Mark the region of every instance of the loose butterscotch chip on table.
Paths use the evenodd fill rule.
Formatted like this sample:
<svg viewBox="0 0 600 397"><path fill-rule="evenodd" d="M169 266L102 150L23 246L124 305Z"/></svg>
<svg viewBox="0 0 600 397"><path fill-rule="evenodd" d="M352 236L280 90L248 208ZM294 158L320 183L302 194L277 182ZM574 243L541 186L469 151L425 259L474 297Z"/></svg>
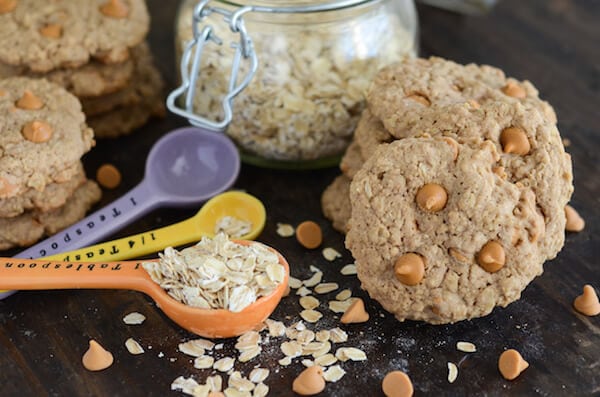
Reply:
<svg viewBox="0 0 600 397"><path fill-rule="evenodd" d="M585 221L573 207L569 205L565 205L565 212L566 220L565 229L566 231L575 232L579 232L583 230L585 226Z"/></svg>
<svg viewBox="0 0 600 397"><path fill-rule="evenodd" d="M498 366L499 370L504 378L508 380L513 380L517 378L529 365L529 363L523 359L521 355L518 351L513 349L505 350L499 357Z"/></svg>
<svg viewBox="0 0 600 397"><path fill-rule="evenodd" d="M414 391L412 383L410 379L407 374L401 371L392 371L387 374L384 378L382 382L382 389L386 397L411 397Z"/></svg>
<svg viewBox="0 0 600 397"><path fill-rule="evenodd" d="M320 366L316 365L307 368L298 375L293 381L292 390L298 394L308 396L317 394L324 390L325 386L325 381L323 377L323 370Z"/></svg>
<svg viewBox="0 0 600 397"><path fill-rule="evenodd" d="M365 310L364 301L358 297L348 308L341 317L340 322L344 324L355 323L361 323L365 322L369 320L369 313Z"/></svg>
<svg viewBox="0 0 600 397"><path fill-rule="evenodd" d="M120 171L112 164L104 164L98 168L96 175L96 179L99 184L103 187L109 189L113 189L119 186L121 182L122 178Z"/></svg>
<svg viewBox="0 0 600 397"><path fill-rule="evenodd" d="M322 231L319 225L312 221L303 221L296 229L296 237L299 243L306 248L311 249L316 248L321 245L322 241Z"/></svg>
<svg viewBox="0 0 600 397"><path fill-rule="evenodd" d="M575 299L573 303L574 308L579 312L587 316L595 316L600 314L600 302L598 297L593 287L588 284L583 287L583 293L577 297Z"/></svg>

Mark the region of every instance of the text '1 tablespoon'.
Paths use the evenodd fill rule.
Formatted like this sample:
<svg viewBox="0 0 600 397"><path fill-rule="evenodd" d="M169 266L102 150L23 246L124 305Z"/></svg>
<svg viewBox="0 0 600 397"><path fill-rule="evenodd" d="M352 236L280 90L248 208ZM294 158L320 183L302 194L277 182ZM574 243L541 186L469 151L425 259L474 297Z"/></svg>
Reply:
<svg viewBox="0 0 600 397"><path fill-rule="evenodd" d="M180 326L191 332L205 337L216 338L234 337L256 328L271 314L281 299L289 281L289 266L285 258L271 248L277 254L280 263L285 269L284 279L271 294L259 298L240 312L234 312L224 309L202 309L188 306L172 298L168 293L152 280L140 261L106 262L70 262L46 260L45 259L33 260L14 258L0 258L0 288L24 290L71 289L128 289L143 292L150 296L168 317ZM237 243L247 245L255 242L241 240L233 240Z"/></svg>

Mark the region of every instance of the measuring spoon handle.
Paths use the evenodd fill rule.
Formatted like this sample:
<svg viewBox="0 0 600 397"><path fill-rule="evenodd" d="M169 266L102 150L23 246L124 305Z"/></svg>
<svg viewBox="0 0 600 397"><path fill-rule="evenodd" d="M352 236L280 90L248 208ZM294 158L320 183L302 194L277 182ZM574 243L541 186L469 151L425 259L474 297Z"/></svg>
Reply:
<svg viewBox="0 0 600 397"><path fill-rule="evenodd" d="M134 261L88 263L84 262L64 262L48 260L33 260L14 258L0 258L0 288L5 289L31 290L60 289L130 289L140 291L146 291L153 283L148 274L141 266L142 262Z"/></svg>
<svg viewBox="0 0 600 397"><path fill-rule="evenodd" d="M77 223L14 256L21 258L37 258L49 256L83 247L94 243L114 232L143 215L160 204L162 199L155 192L145 178L142 182L118 199L93 213Z"/></svg>
<svg viewBox="0 0 600 397"><path fill-rule="evenodd" d="M58 254L45 258L48 259L71 261L119 261L127 259L139 257L160 251L169 246L176 247L196 241L200 240L203 235L196 215L180 222L157 229L79 249Z"/></svg>

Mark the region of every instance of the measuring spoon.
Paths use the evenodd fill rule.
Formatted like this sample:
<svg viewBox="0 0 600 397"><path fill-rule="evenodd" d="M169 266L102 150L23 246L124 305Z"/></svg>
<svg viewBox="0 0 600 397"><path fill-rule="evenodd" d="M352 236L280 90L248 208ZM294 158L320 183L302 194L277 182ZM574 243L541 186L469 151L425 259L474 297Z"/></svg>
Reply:
<svg viewBox="0 0 600 397"><path fill-rule="evenodd" d="M225 216L229 216L252 223L251 229L247 234L235 238L246 240L253 240L259 235L264 227L266 219L266 212L263 203L252 195L238 191L230 191L218 195L207 201L201 209L192 217L177 223L157 229L84 248L43 258L67 261L119 261L139 257L163 250L168 246L175 247L197 241L204 237L214 237L216 223Z"/></svg>
<svg viewBox="0 0 600 397"><path fill-rule="evenodd" d="M160 251L169 246L175 247L200 240L203 236L214 237L215 226L222 217L229 216L252 223L251 231L238 238L245 240L254 240L262 231L266 221L266 211L261 201L252 195L238 191L231 191L217 195L206 202L200 210L192 217L178 223L150 231L72 251L48 256L44 258L48 260L103 261L117 261L135 258ZM10 296L15 291L0 291L0 299Z"/></svg>
<svg viewBox="0 0 600 397"><path fill-rule="evenodd" d="M26 290L69 289L126 289L144 292L152 298L160 309L173 321L190 332L209 338L224 338L237 336L254 329L271 314L281 299L289 280L289 265L283 256L273 249L268 247L278 255L279 261L285 269L285 278L271 294L260 298L240 312L233 312L223 309L203 309L191 307L181 303L170 297L167 292L152 280L139 261L107 262L66 262L46 260L33 260L13 258L0 258L0 288ZM240 244L261 244L242 240L234 240Z"/></svg>
<svg viewBox="0 0 600 397"><path fill-rule="evenodd" d="M172 131L155 143L147 158L144 179L136 186L120 198L66 229L18 254L17 257L32 258L44 257L90 245L117 230L155 208L165 205L176 207L187 207L197 205L231 186L237 177L240 166L239 154L233 143L223 134L211 132L195 127L188 127Z"/></svg>

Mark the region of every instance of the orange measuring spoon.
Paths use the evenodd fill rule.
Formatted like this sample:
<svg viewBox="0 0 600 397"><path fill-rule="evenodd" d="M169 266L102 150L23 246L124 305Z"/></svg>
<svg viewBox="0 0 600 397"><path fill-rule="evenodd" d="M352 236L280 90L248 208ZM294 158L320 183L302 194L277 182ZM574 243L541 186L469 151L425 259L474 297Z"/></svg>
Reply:
<svg viewBox="0 0 600 397"><path fill-rule="evenodd" d="M268 247L278 255L280 264L285 268L285 278L270 295L262 297L238 313L223 309L201 309L188 306L170 297L166 291L153 281L142 266L143 261L101 262L67 262L47 260L31 260L15 258L0 258L0 289L36 290L59 289L127 289L143 292L150 296L168 317L180 326L193 333L210 338L224 338L238 336L257 327L273 312L283 295L289 280L289 265L283 256L273 249ZM240 244L248 245L255 242L241 240L235 240Z"/></svg>

